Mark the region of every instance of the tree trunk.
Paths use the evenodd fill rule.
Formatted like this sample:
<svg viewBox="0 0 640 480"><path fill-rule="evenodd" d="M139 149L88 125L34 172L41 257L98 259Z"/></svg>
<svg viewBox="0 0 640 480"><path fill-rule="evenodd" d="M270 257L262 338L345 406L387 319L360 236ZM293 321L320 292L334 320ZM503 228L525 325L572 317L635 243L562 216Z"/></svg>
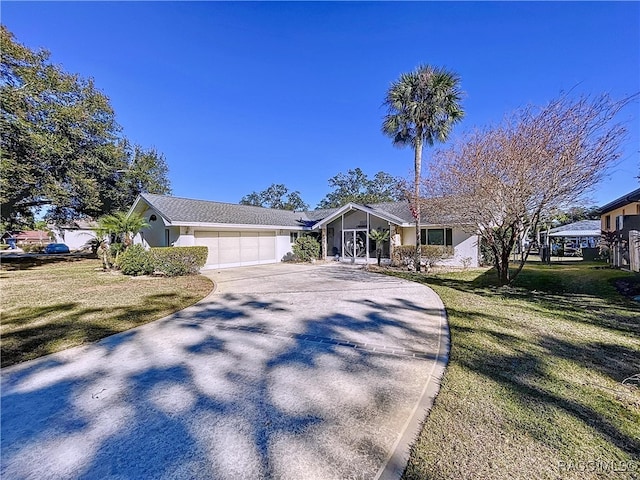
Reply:
<svg viewBox="0 0 640 480"><path fill-rule="evenodd" d="M420 188L421 166L422 149L423 143L421 135L418 132L415 144L414 169L415 167L414 190L414 207L416 218L415 217L416 231L416 247L414 263L415 263L415 268L417 272L421 272L421 267L420 263L421 259L420 230L421 208L420 201Z"/></svg>
<svg viewBox="0 0 640 480"><path fill-rule="evenodd" d="M499 283L501 287L510 283L509 272L509 262L510 250L503 249L500 256L498 272L499 276Z"/></svg>

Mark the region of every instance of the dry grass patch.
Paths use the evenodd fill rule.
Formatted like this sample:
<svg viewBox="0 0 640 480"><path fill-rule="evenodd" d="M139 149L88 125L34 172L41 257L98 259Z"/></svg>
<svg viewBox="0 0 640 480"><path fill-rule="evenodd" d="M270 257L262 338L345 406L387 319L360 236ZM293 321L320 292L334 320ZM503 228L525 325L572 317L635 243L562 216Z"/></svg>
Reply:
<svg viewBox="0 0 640 480"><path fill-rule="evenodd" d="M598 267L592 264L573 263L566 265L527 265L514 288L496 288L492 271L449 272L435 275L388 272L430 286L442 297L448 313L452 340L450 362L434 407L413 447L404 479L555 479L640 478L640 388L621 383L632 375L640 373L640 305L618 294L614 286L616 280L633 274Z"/></svg>
<svg viewBox="0 0 640 480"><path fill-rule="evenodd" d="M213 286L210 280L200 275L171 278L142 277L136 278L101 271L101 261L90 259L67 261L62 259L51 263L22 265L4 264L0 276L0 288L2 292L1 363L3 367L75 346L94 341L163 317L195 303L211 292Z"/></svg>

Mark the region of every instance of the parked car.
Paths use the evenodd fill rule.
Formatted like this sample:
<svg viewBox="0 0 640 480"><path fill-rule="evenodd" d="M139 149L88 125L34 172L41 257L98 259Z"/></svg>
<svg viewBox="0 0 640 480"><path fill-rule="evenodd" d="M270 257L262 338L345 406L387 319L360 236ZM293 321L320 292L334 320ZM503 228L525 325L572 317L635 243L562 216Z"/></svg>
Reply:
<svg viewBox="0 0 640 480"><path fill-rule="evenodd" d="M49 243L45 248L43 253L47 254L70 253L69 247L65 244L61 243Z"/></svg>

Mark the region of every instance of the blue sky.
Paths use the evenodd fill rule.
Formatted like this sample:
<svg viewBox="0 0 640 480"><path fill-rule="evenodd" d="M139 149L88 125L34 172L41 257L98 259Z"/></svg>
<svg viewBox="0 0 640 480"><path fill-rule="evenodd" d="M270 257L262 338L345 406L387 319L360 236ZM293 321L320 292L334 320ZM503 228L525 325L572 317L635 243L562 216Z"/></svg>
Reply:
<svg viewBox="0 0 640 480"><path fill-rule="evenodd" d="M98 87L109 96L127 138L146 147L154 146L167 157L174 196L234 202L246 194L278 182L301 192L302 198L313 207L329 192L328 178L357 166L372 176L380 170L406 178L412 173L413 157L411 149L396 149L380 131L385 90L400 74L424 63L446 67L461 75L466 119L454 130L453 137L476 127L500 121L506 113L529 103L542 104L568 90L586 94L608 93L618 98L640 91L640 2L521 2L355 2L288 3L210 2L2 2L2 21L26 46L51 50L53 60L70 72L94 78ZM591 195L595 204L602 204L638 187L640 166L640 109L637 100L622 115L630 130L621 161ZM427 148L425 164L433 152Z"/></svg>

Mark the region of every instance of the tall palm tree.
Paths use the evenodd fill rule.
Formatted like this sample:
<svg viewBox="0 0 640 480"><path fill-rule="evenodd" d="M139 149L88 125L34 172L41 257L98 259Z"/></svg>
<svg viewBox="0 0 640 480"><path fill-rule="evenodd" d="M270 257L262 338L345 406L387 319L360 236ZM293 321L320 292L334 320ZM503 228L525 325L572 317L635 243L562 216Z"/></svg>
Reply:
<svg viewBox="0 0 640 480"><path fill-rule="evenodd" d="M461 121L464 116L464 112L460 104L463 93L460 88L460 79L458 75L441 68L425 65L421 65L411 72L402 74L398 80L392 83L386 95L384 103L388 110L383 120L382 132L393 139L393 144L399 147L412 146L414 150L415 173L412 211L416 224L416 252L415 259L416 269L420 271L420 183L423 145L433 146L437 142L445 142L455 124Z"/></svg>

